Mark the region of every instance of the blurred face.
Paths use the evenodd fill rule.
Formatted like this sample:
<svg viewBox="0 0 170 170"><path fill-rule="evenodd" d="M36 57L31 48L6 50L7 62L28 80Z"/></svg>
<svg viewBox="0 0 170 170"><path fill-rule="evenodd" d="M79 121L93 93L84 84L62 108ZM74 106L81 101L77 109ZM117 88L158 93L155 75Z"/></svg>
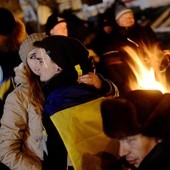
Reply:
<svg viewBox="0 0 170 170"><path fill-rule="evenodd" d="M61 72L61 68L55 63L53 62L46 52L45 49L40 48L36 48L29 53L27 57L27 63L30 68L33 72L35 74L39 76L40 76L40 81L44 82L49 80L55 75Z"/></svg>
<svg viewBox="0 0 170 170"><path fill-rule="evenodd" d="M116 21L120 27L129 27L133 26L135 22L134 15L132 12L128 12L124 14L119 17Z"/></svg>
<svg viewBox="0 0 170 170"><path fill-rule="evenodd" d="M104 26L103 28L105 32L109 34L110 33L112 32L113 28L114 27L107 25L109 26Z"/></svg>
<svg viewBox="0 0 170 170"><path fill-rule="evenodd" d="M67 23L65 22L61 22L59 23L52 28L50 32L51 35L59 35L68 36L68 34Z"/></svg>
<svg viewBox="0 0 170 170"><path fill-rule="evenodd" d="M5 41L6 43L7 37L7 36L0 35L0 45L2 45L2 49L3 48Z"/></svg>
<svg viewBox="0 0 170 170"><path fill-rule="evenodd" d="M119 154L122 158L124 156L129 163L134 165L137 168L148 153L152 150L154 146L158 143L156 139L154 138L147 137L140 134L138 134L136 135L127 137L120 140L119 141L120 143Z"/></svg>

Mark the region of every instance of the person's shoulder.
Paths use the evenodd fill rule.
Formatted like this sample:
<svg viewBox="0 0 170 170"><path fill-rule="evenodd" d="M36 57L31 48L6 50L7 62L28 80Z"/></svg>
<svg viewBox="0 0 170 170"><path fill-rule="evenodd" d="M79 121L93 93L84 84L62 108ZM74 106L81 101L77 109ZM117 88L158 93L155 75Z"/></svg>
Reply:
<svg viewBox="0 0 170 170"><path fill-rule="evenodd" d="M21 101L22 102L27 100L28 98L28 88L21 84L22 85L18 85L16 88L15 87L13 91L8 94L7 99L8 100Z"/></svg>

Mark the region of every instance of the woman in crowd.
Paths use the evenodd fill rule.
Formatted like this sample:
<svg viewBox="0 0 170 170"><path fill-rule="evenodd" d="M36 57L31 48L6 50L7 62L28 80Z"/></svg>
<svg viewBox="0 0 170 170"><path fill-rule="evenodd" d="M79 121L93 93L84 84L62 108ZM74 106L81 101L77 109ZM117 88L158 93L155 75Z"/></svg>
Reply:
<svg viewBox="0 0 170 170"><path fill-rule="evenodd" d="M66 168L67 160L67 152L58 133L50 119L47 113L58 109L62 109L94 99L102 95L110 94L117 95L117 87L111 82L103 78L102 76L92 73L87 74L89 70L86 67L86 62L80 63L80 67L79 71L86 75L79 76L75 68L75 65L79 64L78 56L83 55L87 58L88 52L84 46L80 42L75 39L64 36L54 36L46 37L44 34L36 33L28 36L21 45L19 53L23 64L16 69L16 81L19 82L17 87L13 92L8 95L5 105L3 116L1 122L2 125L0 129L0 149L1 151L0 156L1 160L0 161L7 165L10 169L37 169L37 170L42 168L42 160L44 169L49 169L54 167L53 165L57 166L57 168L61 170ZM48 157L45 145L45 136L43 136L43 131L42 118L48 135L47 145ZM44 114L42 116L42 109L45 100ZM55 105L51 109L50 107L53 101ZM45 161L43 161L43 157L45 157Z"/></svg>
<svg viewBox="0 0 170 170"><path fill-rule="evenodd" d="M33 75L27 66L24 70L24 65L22 64L16 68L15 67L15 72L16 76L15 77L16 87L8 96L5 102L3 114L1 121L0 134L0 161L6 165L12 170L42 170L42 165L43 155L46 150L45 145L45 138L43 135L42 114L41 116L42 110L42 106L44 99L40 92L39 94L40 88L39 81L35 75ZM30 37L34 41L47 37L43 34L37 34ZM26 52L30 49L30 48L24 51Z"/></svg>

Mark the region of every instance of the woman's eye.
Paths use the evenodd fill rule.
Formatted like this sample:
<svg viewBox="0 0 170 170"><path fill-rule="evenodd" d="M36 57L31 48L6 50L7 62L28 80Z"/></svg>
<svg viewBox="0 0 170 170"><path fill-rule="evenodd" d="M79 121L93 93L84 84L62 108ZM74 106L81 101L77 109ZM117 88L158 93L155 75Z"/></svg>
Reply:
<svg viewBox="0 0 170 170"><path fill-rule="evenodd" d="M34 53L30 55L29 58L32 59L36 59L36 54Z"/></svg>

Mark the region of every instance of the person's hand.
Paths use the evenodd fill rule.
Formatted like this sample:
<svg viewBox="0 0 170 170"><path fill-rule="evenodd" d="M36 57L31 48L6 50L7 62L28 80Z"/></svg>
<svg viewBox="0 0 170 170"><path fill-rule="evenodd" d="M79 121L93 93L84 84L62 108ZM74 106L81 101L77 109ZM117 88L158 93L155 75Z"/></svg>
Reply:
<svg viewBox="0 0 170 170"><path fill-rule="evenodd" d="M101 89L102 87L102 80L98 77L99 76L91 72L89 72L89 73L78 77L78 83L83 83L88 85L93 86L97 89Z"/></svg>

